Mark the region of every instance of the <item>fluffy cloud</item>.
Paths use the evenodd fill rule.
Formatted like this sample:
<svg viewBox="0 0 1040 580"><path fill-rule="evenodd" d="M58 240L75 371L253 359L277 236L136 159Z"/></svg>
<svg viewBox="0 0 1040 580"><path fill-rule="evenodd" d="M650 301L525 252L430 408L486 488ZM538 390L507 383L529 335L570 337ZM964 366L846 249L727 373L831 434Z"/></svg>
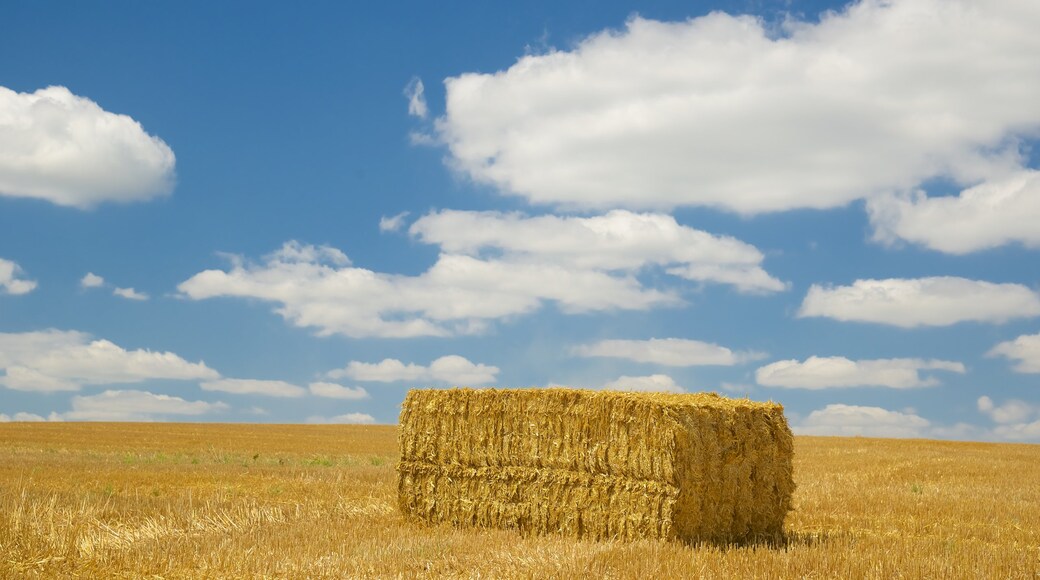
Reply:
<svg viewBox="0 0 1040 580"><path fill-rule="evenodd" d="M916 279L857 280L850 286L826 287L814 284L808 292L798 313L799 317L826 317L838 320L879 323L908 328L923 326L946 326L965 321L1002 323L1014 318L1040 316L1040 295L1025 286L1017 284L999 284L954 277L929 277Z"/></svg>
<svg viewBox="0 0 1040 580"><path fill-rule="evenodd" d="M115 296L134 301L146 301L151 297L146 293L140 292L131 287L114 287L111 293ZM101 276L89 272L81 278L79 283L81 288L88 289L99 288L106 285L106 280Z"/></svg>
<svg viewBox="0 0 1040 580"><path fill-rule="evenodd" d="M997 423L1005 424L1014 423L1020 423L1034 415L1040 414L1040 407L1032 405L1024 401L1012 399L1007 401L1001 405L996 405L990 397L986 396L982 396L977 401L977 406L980 412L981 412Z"/></svg>
<svg viewBox="0 0 1040 580"><path fill-rule="evenodd" d="M574 269L600 271L635 271L650 266L663 267L669 274L690 280L734 285L739 291L761 293L785 290L786 285L762 269L763 254L753 246L731 237L715 235L678 224L670 215L650 213L642 214L619 210L588 218L547 215L538 217L493 212L449 211L430 213L416 221L409 231L424 242L436 244L448 252L476 256L485 251L503 254L511 261L559 264Z"/></svg>
<svg viewBox="0 0 1040 580"><path fill-rule="evenodd" d="M424 86L422 80L417 77L413 77L404 89L404 94L408 101L408 111L409 115L422 119L426 118L428 113L428 109L424 93Z"/></svg>
<svg viewBox="0 0 1040 580"><path fill-rule="evenodd" d="M83 288L95 288L102 287L105 283L104 278L91 272L86 273L80 281L80 286Z"/></svg>
<svg viewBox="0 0 1040 580"><path fill-rule="evenodd" d="M606 390L641 392L651 392L682 393L686 391L674 381L671 377L661 374L654 374L647 376L622 376L615 380L606 383L602 386Z"/></svg>
<svg viewBox="0 0 1040 580"><path fill-rule="evenodd" d="M132 288L122 288L118 287L113 290L113 295L121 297L129 300L138 301L145 301L149 299L149 296L145 293L139 292Z"/></svg>
<svg viewBox="0 0 1040 580"><path fill-rule="evenodd" d="M53 412L46 418L36 414L20 412L11 417L0 413L0 422L17 421L150 421L160 420L174 416L181 418L225 411L230 407L222 402L211 403L203 401L188 401L183 398L137 390L107 390L99 394L73 397L71 401L71 410L63 413Z"/></svg>
<svg viewBox="0 0 1040 580"><path fill-rule="evenodd" d="M506 70L491 74L470 73L446 79L446 113L437 123L439 139L448 147L450 164L474 179L535 202L566 206L664 208L685 205L715 206L743 213L840 206L853 200L891 191L908 191L931 178L945 178L967 186L998 178L1021 167L1020 137L1034 135L1040 119L1040 60L1031 56L1040 53L1040 5L1030 0L987 2L968 0L864 0L810 22L787 21L777 30L752 17L717 13L673 24L633 17L622 31L608 30L587 38L571 50L526 56Z"/></svg>
<svg viewBox="0 0 1040 580"><path fill-rule="evenodd" d="M987 352L987 356L1001 356L1018 361L1014 368L1019 373L1040 373L1040 333L1033 335L1022 335L1013 340L1000 343Z"/></svg>
<svg viewBox="0 0 1040 580"><path fill-rule="evenodd" d="M1017 423L997 426L992 432L1002 439L1012 441L1027 441L1040 442L1040 420L1027 423Z"/></svg>
<svg viewBox="0 0 1040 580"><path fill-rule="evenodd" d="M6 414L0 413L0 422L40 422L49 420L54 421L58 421L62 419L56 414L52 414L49 419L37 414L22 412L17 412L13 417Z"/></svg>
<svg viewBox="0 0 1040 580"><path fill-rule="evenodd" d="M175 159L173 152L161 139L147 134L138 122L127 116L108 112L89 99L75 95L63 87L52 86L32 93L19 93L0 86L0 195L43 199L59 205L87 208L106 201L123 202L145 200L170 193L173 187Z"/></svg>
<svg viewBox="0 0 1040 580"><path fill-rule="evenodd" d="M282 381L274 380L239 379L227 378L201 382L200 386L203 390L212 391L218 391L236 394L253 394L277 397L300 397L306 394L307 390L299 386Z"/></svg>
<svg viewBox="0 0 1040 580"><path fill-rule="evenodd" d="M867 205L875 231L875 239L886 243L900 239L920 244L932 249L951 254L964 254L1016 242L1032 248L1040 247L1040 172L1032 170L1022 170L993 181L981 184L961 192L959 196L931 197L920 191L912 195L885 195L872 200Z"/></svg>
<svg viewBox="0 0 1040 580"><path fill-rule="evenodd" d="M400 230L403 225L405 220L409 214L409 212L405 211L390 217L384 216L380 218L379 226L380 232L392 232Z"/></svg>
<svg viewBox="0 0 1040 580"><path fill-rule="evenodd" d="M934 377L921 377L920 370L940 370L964 374L965 370L963 363L950 361L913 359L886 359L854 361L843 357L819 357L813 356L802 362L795 360L783 360L759 368L756 372L756 380L759 385L774 387L818 389L870 386L879 386L899 389L939 385L939 381Z"/></svg>
<svg viewBox="0 0 1040 580"><path fill-rule="evenodd" d="M725 347L710 343L685 339L669 338L667 339L633 340L605 340L592 344L575 346L571 351L576 355L586 357L602 357L621 358L640 362L679 367L710 365L730 366L763 357L761 353L745 352L735 352Z"/></svg>
<svg viewBox="0 0 1040 580"><path fill-rule="evenodd" d="M556 264L518 262L492 258L482 259L460 254L442 254L431 268L419 276L386 274L349 266L349 260L338 249L288 242L281 250L265 257L262 264L249 264L240 258L233 258L230 269L202 271L179 285L181 294L195 300L219 297L254 298L279 304L276 312L297 326L318 328L318 335L342 334L353 337L397 337L440 336L481 331L490 320L531 313L550 300L567 313L620 309L639 310L682 303L673 293L644 288L635 277L592 270L577 270Z"/></svg>
<svg viewBox="0 0 1040 580"><path fill-rule="evenodd" d="M219 374L201 362L191 363L171 352L155 352L141 349L129 351L107 340L92 340L88 334L75 331L46 330L37 332L17 333L0 333L0 366L6 373L0 379L0 385L11 389L31 391L74 391L85 385L99 385L132 383L162 379L185 380L218 378Z"/></svg>
<svg viewBox="0 0 1040 580"><path fill-rule="evenodd" d="M38 284L34 281L22 278L22 271L19 265L15 262L0 258L0 292L15 295L19 295L28 293L35 289Z"/></svg>
<svg viewBox="0 0 1040 580"><path fill-rule="evenodd" d="M369 414L361 413L349 413L331 417L317 416L312 416L307 418L307 423L318 424L375 424L375 418Z"/></svg>
<svg viewBox="0 0 1040 580"><path fill-rule="evenodd" d="M312 395L323 397L350 400L358 400L370 398L368 393L363 387L345 387L336 383L322 382L313 382L308 385L308 389Z"/></svg>
<svg viewBox="0 0 1040 580"><path fill-rule="evenodd" d="M879 407L830 404L824 408L812 411L801 423L795 425L793 429L797 434L806 435L857 436L878 437L913 438L925 437L930 434L931 423L914 413L887 410Z"/></svg>
<svg viewBox="0 0 1040 580"><path fill-rule="evenodd" d="M982 396L977 401L978 410L998 424L993 431L996 436L1002 439L1013 441L1040 441L1040 405L1035 405L1024 401L1011 399L998 406L989 396Z"/></svg>
<svg viewBox="0 0 1040 580"><path fill-rule="evenodd" d="M455 355L448 355L434 360L428 367L412 363L406 364L396 359L385 359L378 363L368 363L352 361L344 368L327 373L330 378L347 377L358 381L375 382L395 382L406 381L414 383L430 381L458 385L478 385L494 382L499 371L498 367L474 363L463 357Z"/></svg>
<svg viewBox="0 0 1040 580"><path fill-rule="evenodd" d="M146 421L159 419L165 416L197 416L227 410L228 406L221 402L211 403L203 401L188 401L183 398L136 390L108 390L96 395L73 397L71 402L72 410L60 415L64 420L83 421Z"/></svg>

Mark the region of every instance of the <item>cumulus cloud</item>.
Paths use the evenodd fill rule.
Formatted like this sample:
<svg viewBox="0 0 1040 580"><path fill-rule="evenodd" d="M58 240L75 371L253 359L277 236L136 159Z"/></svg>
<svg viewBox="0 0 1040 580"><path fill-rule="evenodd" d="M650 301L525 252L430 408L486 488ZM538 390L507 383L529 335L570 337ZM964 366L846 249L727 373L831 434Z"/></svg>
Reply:
<svg viewBox="0 0 1040 580"><path fill-rule="evenodd" d="M670 376L662 374L654 374L647 376L622 376L615 380L607 382L603 386L604 390L642 392L651 392L682 393L686 391L674 381Z"/></svg>
<svg viewBox="0 0 1040 580"><path fill-rule="evenodd" d="M405 221L410 212L405 211L390 217L385 216L381 217L379 224L379 228L381 232L392 232L400 230L403 226Z"/></svg>
<svg viewBox="0 0 1040 580"><path fill-rule="evenodd" d="M986 354L991 357L1001 356L1018 361L1013 370L1022 373L1040 373L1040 333L1033 335L1022 335L1011 341L999 343Z"/></svg>
<svg viewBox="0 0 1040 580"><path fill-rule="evenodd" d="M80 286L83 288L95 288L102 287L105 283L104 278L91 272L86 273L80 281Z"/></svg>
<svg viewBox="0 0 1040 580"><path fill-rule="evenodd" d="M648 363L679 367L710 365L730 366L764 357L761 353L749 352L735 352L725 347L710 343L686 339L668 338L666 339L634 340L604 340L596 343L574 347L571 352L578 356L619 358Z"/></svg>
<svg viewBox="0 0 1040 580"><path fill-rule="evenodd" d="M714 206L744 213L837 206L882 192L905 191L937 176L972 185L1020 166L1019 137L1033 135L1040 121L1040 62L1028 56L1040 52L1040 6L1030 0L987 2L968 0L866 0L820 16L819 22L788 21L778 30L753 17L718 13L673 24L633 17L621 31L605 30L582 41L572 50L525 56L506 70L490 74L469 73L446 79L446 113L438 122L439 137L449 150L451 164L472 178L534 202L585 207L633 207Z"/></svg>
<svg viewBox="0 0 1040 580"><path fill-rule="evenodd" d="M112 295L134 301L147 301L150 297L147 293L141 292L131 287L114 287L112 290ZM104 287L107 283L103 277L89 272L81 278L79 283L81 288L90 289Z"/></svg>
<svg viewBox="0 0 1040 580"><path fill-rule="evenodd" d="M977 406L980 412L981 412L997 423L1006 424L1020 423L1035 415L1040 415L1040 407L1028 403L1024 401L1014 399L1006 401L1001 405L997 405L989 396L981 396L977 401Z"/></svg>
<svg viewBox="0 0 1040 580"><path fill-rule="evenodd" d="M825 317L843 321L871 322L909 328L921 326L945 326L967 321L1002 323L1015 318L1040 316L1040 295L1023 285L1006 283L1000 284L954 277L928 277L916 279L857 280L850 286L822 286L814 284L809 290L798 313L798 317Z"/></svg>
<svg viewBox="0 0 1040 580"><path fill-rule="evenodd" d="M60 205L87 209L105 201L122 202L146 200L169 194L173 189L175 160L174 152L161 139L147 134L138 122L127 116L106 111L88 98L75 95L64 87L53 86L30 93L19 93L0 86L0 195L41 199Z"/></svg>
<svg viewBox="0 0 1040 580"><path fill-rule="evenodd" d="M409 115L422 119L426 118L428 114L428 109L424 93L424 86L422 80L417 77L413 77L406 86L403 93L408 100L408 111Z"/></svg>
<svg viewBox="0 0 1040 580"><path fill-rule="evenodd" d="M340 334L353 337L394 337L441 336L479 332L492 320L530 313L539 309L544 302L553 302L562 312L571 313L621 309L640 310L682 303L674 293L645 288L633 275L568 268L559 264L519 262L498 258L482 259L462 254L441 254L434 266L418 276L387 274L349 266L349 260L339 250L290 242L255 265L235 256L229 269L201 271L177 287L184 296L197 300L219 297L252 298L279 304L275 311L296 326L317 328L320 335Z"/></svg>
<svg viewBox="0 0 1040 580"><path fill-rule="evenodd" d="M122 384L164 379L179 380L212 379L220 376L202 362L191 363L171 352L157 352L141 349L129 351L107 340L93 340L85 332L53 330L22 333L0 333L0 366L6 373L0 377L0 385L16 390L35 391L75 391L86 385Z"/></svg>
<svg viewBox="0 0 1040 580"><path fill-rule="evenodd" d="M516 213L483 212L446 210L429 214L416 221L409 231L424 242L438 245L447 252L476 256L484 252L503 254L511 261L559 264L570 268L598 271L636 271L649 266L663 267L668 274L689 280L733 285L741 292L764 293L785 290L786 284L768 274L761 266L764 256L754 246L728 236L718 236L678 224L672 216L654 213L637 213L621 210L587 218L550 215L531 217Z"/></svg>
<svg viewBox="0 0 1040 580"><path fill-rule="evenodd" d="M843 357L821 357L811 356L803 362L794 359L775 362L757 369L756 382L760 385L774 387L814 389L842 388L866 386L876 386L900 389L939 385L939 380L933 376L921 377L920 370L938 370L964 374L965 368L961 362L938 360L906 359L850 360Z"/></svg>
<svg viewBox="0 0 1040 580"><path fill-rule="evenodd" d="M60 415L64 420L81 421L148 421L160 419L167 416L196 416L228 410L228 405L221 402L189 401L179 397L136 390L107 390L99 394L73 397L71 402L72 410Z"/></svg>
<svg viewBox="0 0 1040 580"><path fill-rule="evenodd" d="M113 295L121 297L129 300L140 301L145 301L149 299L149 296L145 293L136 291L134 288L124 288L118 287L113 290Z"/></svg>
<svg viewBox="0 0 1040 580"><path fill-rule="evenodd" d="M0 422L29 422L56 421L60 421L61 417L56 414L52 414L50 418L46 418L40 415L26 412L19 412L11 416L0 412Z"/></svg>
<svg viewBox="0 0 1040 580"><path fill-rule="evenodd" d="M307 390L299 386L282 381L273 380L241 379L224 378L201 382L200 387L204 390L225 392L235 394L253 394L277 397L300 397L306 394Z"/></svg>
<svg viewBox="0 0 1040 580"><path fill-rule="evenodd" d="M1000 425L994 428L993 432L1002 439L1010 441L1031 441L1036 442L1040 441L1040 419L1032 422Z"/></svg>
<svg viewBox="0 0 1040 580"><path fill-rule="evenodd" d="M352 360L345 368L332 371L326 374L331 378L347 377L355 380L369 382L435 382L459 385L476 385L494 382L500 369L494 366L474 363L463 357L456 355L450 355L437 358L428 367L412 363L406 364L396 359L385 359L378 363L366 363Z"/></svg>
<svg viewBox="0 0 1040 580"><path fill-rule="evenodd" d="M880 407L847 405L843 404L829 404L825 408L812 411L803 421L793 426L793 431L799 435L859 436L874 437L914 438L927 437L930 433L931 422L914 413L888 410Z"/></svg>
<svg viewBox="0 0 1040 580"><path fill-rule="evenodd" d="M37 285L35 281L24 278L22 270L18 264L12 261L0 258L0 292L15 295L19 295L28 293L35 289Z"/></svg>
<svg viewBox="0 0 1040 580"><path fill-rule="evenodd" d="M1040 406L1016 399L1008 400L998 406L989 396L982 396L977 401L978 410L998 424L992 431L999 438L1011 441L1040 441Z"/></svg>
<svg viewBox="0 0 1040 580"><path fill-rule="evenodd" d="M349 413L331 417L319 416L312 416L307 418L307 423L318 424L375 424L375 418L369 414L361 413Z"/></svg>
<svg viewBox="0 0 1040 580"><path fill-rule="evenodd" d="M363 387L345 387L336 383L324 382L313 382L308 385L308 389L312 395L323 397L350 400L359 400L369 398L369 394Z"/></svg>
<svg viewBox="0 0 1040 580"><path fill-rule="evenodd" d="M962 254L993 248L1015 242L1030 248L1040 247L1040 172L1033 170L1021 170L1001 178L966 189L957 196L929 197L922 190L910 195L884 195L871 200L866 204L875 230L874 239L887 243L902 240L923 245L934 250L952 254Z"/></svg>

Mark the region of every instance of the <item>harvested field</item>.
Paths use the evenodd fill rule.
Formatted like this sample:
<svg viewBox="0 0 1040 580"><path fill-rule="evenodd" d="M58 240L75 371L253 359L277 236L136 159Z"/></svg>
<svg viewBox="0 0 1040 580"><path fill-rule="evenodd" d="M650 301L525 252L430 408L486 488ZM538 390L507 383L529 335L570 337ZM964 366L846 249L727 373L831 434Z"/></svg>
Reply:
<svg viewBox="0 0 1040 580"><path fill-rule="evenodd" d="M779 543L685 545L656 539L625 542L578 540L558 535L526 536L510 531L420 525L406 520L397 510L397 431L395 427L242 425L0 423L0 577L271 577L514 577L895 578L1036 578L1040 570L1040 464L1040 446L922 441L795 437L793 510L786 519L786 539Z"/></svg>

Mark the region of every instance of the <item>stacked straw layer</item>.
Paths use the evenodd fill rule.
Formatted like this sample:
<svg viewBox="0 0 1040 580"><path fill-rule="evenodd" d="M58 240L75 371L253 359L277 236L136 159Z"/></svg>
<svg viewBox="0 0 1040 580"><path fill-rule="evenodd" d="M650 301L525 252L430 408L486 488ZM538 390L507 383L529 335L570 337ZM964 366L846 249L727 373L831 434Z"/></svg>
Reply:
<svg viewBox="0 0 1040 580"><path fill-rule="evenodd" d="M559 532L590 538L656 538L734 541L781 532L794 486L791 475L792 439L780 405L722 398L712 393L680 395L553 389L494 390L411 390L403 403L400 423L399 506L406 515L431 522L510 528L536 533Z"/></svg>

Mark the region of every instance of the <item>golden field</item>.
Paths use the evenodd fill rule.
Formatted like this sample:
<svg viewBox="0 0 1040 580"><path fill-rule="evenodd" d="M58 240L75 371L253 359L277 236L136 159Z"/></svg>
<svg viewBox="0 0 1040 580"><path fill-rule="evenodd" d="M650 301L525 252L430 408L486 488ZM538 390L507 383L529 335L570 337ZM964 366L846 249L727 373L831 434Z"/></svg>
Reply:
<svg viewBox="0 0 1040 580"><path fill-rule="evenodd" d="M404 520L396 509L396 428L391 426L314 426L186 424L0 423L0 577L194 578L321 577L764 578L1040 578L1040 446L897 440L795 437L795 510L788 516L786 538L782 543L747 545L690 545L652 541L630 543L577 541L558 536L523 537L512 531L427 527Z"/></svg>

